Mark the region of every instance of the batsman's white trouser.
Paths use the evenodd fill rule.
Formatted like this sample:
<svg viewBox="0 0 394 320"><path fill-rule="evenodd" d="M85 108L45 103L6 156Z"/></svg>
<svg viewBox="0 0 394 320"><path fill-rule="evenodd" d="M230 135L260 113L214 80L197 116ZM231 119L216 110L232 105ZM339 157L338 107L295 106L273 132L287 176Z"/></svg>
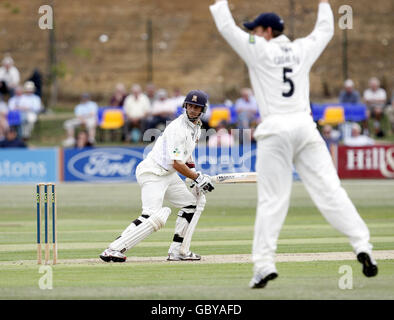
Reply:
<svg viewBox="0 0 394 320"><path fill-rule="evenodd" d="M138 167L136 172L137 180L141 187L142 213L138 220L138 226L134 221L125 229L120 237L110 244L109 248L120 251L124 249L128 250L158 229L154 229L148 223L152 217L157 216L159 212L162 212L164 199L169 201L172 205L178 208L182 208L192 206L196 206L197 200L195 196L190 192L185 184L176 172L166 175L158 175L144 169L148 167L149 158L144 164ZM161 221L164 221L163 226L167 219L162 218ZM186 219L181 218L182 222Z"/></svg>
<svg viewBox="0 0 394 320"><path fill-rule="evenodd" d="M256 170L258 174L258 201L254 233L253 252L254 270L263 276L276 271L274 260L278 237L289 207L292 182L293 162L298 173L313 201L328 222L336 229L348 237L356 254L362 251L371 253L372 246L369 242L369 230L353 205L346 192L342 187L331 157L326 146L317 129L310 115L303 113L298 113L287 115L272 115L263 120L262 129L256 137L258 145Z"/></svg>

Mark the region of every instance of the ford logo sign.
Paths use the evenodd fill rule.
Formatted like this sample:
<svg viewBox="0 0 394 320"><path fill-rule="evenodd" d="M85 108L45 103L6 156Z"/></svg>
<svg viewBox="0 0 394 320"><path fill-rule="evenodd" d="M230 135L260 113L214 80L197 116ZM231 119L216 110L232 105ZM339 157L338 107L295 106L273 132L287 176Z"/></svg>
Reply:
<svg viewBox="0 0 394 320"><path fill-rule="evenodd" d="M104 180L127 181L135 181L135 169L139 162L143 160L143 153L134 150L123 148L97 148L95 149L91 149L78 153L68 160L67 167L68 171L77 178L90 181Z"/></svg>

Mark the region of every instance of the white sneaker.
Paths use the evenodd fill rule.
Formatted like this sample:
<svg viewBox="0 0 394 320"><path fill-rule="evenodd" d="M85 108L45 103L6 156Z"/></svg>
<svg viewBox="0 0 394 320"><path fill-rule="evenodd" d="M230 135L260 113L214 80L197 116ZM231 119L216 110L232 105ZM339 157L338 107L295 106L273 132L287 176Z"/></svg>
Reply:
<svg viewBox="0 0 394 320"><path fill-rule="evenodd" d="M103 261L108 262L112 261L115 262L125 262L127 258L126 257L126 256L119 251L108 248L107 249L103 251L100 255L100 257Z"/></svg>
<svg viewBox="0 0 394 320"><path fill-rule="evenodd" d="M185 255L181 254L178 252L172 252L168 254L167 262L168 261L196 261L201 260L201 256L197 254L190 251L189 252L189 253Z"/></svg>

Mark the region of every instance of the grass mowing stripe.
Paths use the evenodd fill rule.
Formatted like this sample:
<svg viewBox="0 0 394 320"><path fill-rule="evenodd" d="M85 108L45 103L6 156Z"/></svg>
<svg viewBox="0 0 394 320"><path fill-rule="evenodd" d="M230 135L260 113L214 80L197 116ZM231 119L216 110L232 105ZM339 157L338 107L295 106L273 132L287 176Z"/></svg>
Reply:
<svg viewBox="0 0 394 320"><path fill-rule="evenodd" d="M352 249L349 244L344 243L342 244L336 244L282 245L278 245L277 253L308 253L331 252L339 251L342 252L351 251ZM202 255L233 254L251 254L251 244L245 245L221 246L210 247L208 246L192 246L192 250ZM59 250L58 255L61 259L98 259L99 254L103 251L103 248L96 249L67 249ZM167 253L168 247L136 247L126 253L128 257L161 257L164 261L167 257ZM36 250L25 250L27 251L4 252L0 252L0 261L14 262L17 264L25 260L35 260L37 256ZM394 246L392 242L383 242L374 244L374 250L392 250Z"/></svg>
<svg viewBox="0 0 394 320"><path fill-rule="evenodd" d="M326 244L347 243L350 241L346 238L311 238L299 239L278 239L278 245L287 244L291 245L302 244ZM213 240L205 241L195 241L191 244L194 246L227 246L251 244L253 240L225 240L211 241ZM96 248L98 249L107 247L108 243L106 242L92 242L90 243L59 243L58 246L59 250L64 249L85 249ZM36 244L11 244L7 245L0 245L0 252L34 250L36 249ZM154 242L150 241L145 241L138 244L139 247L168 247L170 243L161 241ZM394 242L394 236L385 236L383 237L371 237L371 243L388 242Z"/></svg>
<svg viewBox="0 0 394 320"><path fill-rule="evenodd" d="M64 297L72 299L100 298L153 299L258 299L388 299L393 298L394 268L393 260L379 260L379 276L368 280L361 274L361 265L355 260L334 262L278 263L279 278L268 285L268 290L252 291L247 286L253 271L252 263L201 264L193 263L180 265L163 263L155 265L146 263L121 265L97 263L99 254L128 224L140 214L140 187L136 184L58 184L58 199L60 245L77 247L69 249L59 249L59 258L63 260L92 259L94 263L81 267L58 265L53 268L54 290L38 290L38 280L42 277L36 264L34 198L32 185L0 186L0 192L6 196L0 198L0 246L7 249L12 244L26 249L0 251L1 268L0 287L0 298L54 299ZM192 245L192 250L204 256L223 254L244 254L250 257L256 206L256 185L234 186L236 185L220 186L210 195L204 213L201 217ZM280 236L277 253L348 252L352 249L347 239L332 228L320 214L301 183L295 183L292 189L291 206ZM371 232L374 251L394 249L393 182L371 181L342 182ZM177 209L173 209L164 231L156 233L128 252L128 257L157 257L164 262L172 237ZM353 290L339 290L338 281L343 274L338 273L339 267L345 264L353 268L354 285ZM31 265L23 263L31 260Z"/></svg>
<svg viewBox="0 0 394 320"><path fill-rule="evenodd" d="M209 232L232 231L253 231L255 227L251 225L249 226L227 226L205 227L197 227L197 232ZM19 229L22 227L28 227L30 228L35 226L35 222L19 224L15 222L6 223L0 224L0 229L2 234L16 234L37 232L32 230L16 231L2 231L1 228L15 228ZM335 230L330 224L318 224L308 225L299 224L297 225L283 225L282 230L322 229L329 230ZM96 225L100 225L107 228L102 230L90 229L92 225L87 222L85 226L87 229L82 228L78 230L87 233L97 233L98 231L112 233L123 231L122 227L115 229L108 229L108 221L96 221ZM371 229L375 228L380 229L388 229L392 228L394 234L394 222L388 222L382 223L368 223L367 226ZM160 233L174 233L174 227L167 227L160 230ZM76 230L61 230L62 233L76 233ZM73 220L75 224L68 224L74 227L77 222L80 226L84 225L79 221ZM118 220L112 225L121 225ZM62 220L62 227L65 226ZM124 225L130 222L128 220Z"/></svg>
<svg viewBox="0 0 394 320"><path fill-rule="evenodd" d="M277 267L279 275L278 279L270 282L266 290L252 290L247 286L252 274L251 264L192 264L127 264L119 265L111 264L89 265L58 265L53 270L53 290L40 290L37 283L42 275L38 273L38 266L2 266L2 272L4 276L0 278L0 299L137 299L141 300L146 299L162 300L166 299L233 300L254 299L259 300L276 299L281 300L285 299L306 300L314 299L357 300L394 299L394 294L392 288L394 268L392 261L380 261L381 272L378 277L370 279L362 276L360 263L353 261L345 261L353 269L353 290L341 290L338 286L338 281L342 275L338 271L344 261L293 262L278 263Z"/></svg>
<svg viewBox="0 0 394 320"><path fill-rule="evenodd" d="M319 252L317 253L281 253L277 254L275 257L276 262L291 262L298 261L296 262L309 261L336 261L355 260L355 254L352 252ZM198 264L211 263L252 263L252 258L251 254L228 254L226 255L204 255ZM154 263L164 263L169 265L174 264L191 263L186 261L180 262L176 261L168 262L162 256L156 257L148 256L150 257L144 257L130 256L125 263L143 263L147 264ZM58 264L62 265L67 264L104 264L104 262L97 258L83 259L62 259L58 260ZM374 251L374 256L376 260L394 260L394 250L380 250ZM30 264L36 264L36 260L22 260L23 265ZM0 265L15 265L15 262L4 262Z"/></svg>

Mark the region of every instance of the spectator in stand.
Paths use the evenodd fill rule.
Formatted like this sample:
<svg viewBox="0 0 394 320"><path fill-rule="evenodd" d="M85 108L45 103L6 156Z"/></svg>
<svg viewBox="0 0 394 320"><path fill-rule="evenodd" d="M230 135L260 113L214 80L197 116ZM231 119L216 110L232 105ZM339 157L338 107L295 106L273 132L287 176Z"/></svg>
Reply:
<svg viewBox="0 0 394 320"><path fill-rule="evenodd" d="M14 65L14 61L11 56L7 55L6 55L2 61L2 67L0 67L0 93L4 95L9 95L10 97L14 95L14 91L15 87L19 84L20 80L20 75L18 70Z"/></svg>
<svg viewBox="0 0 394 320"><path fill-rule="evenodd" d="M148 123L148 128L158 128L163 129L166 125L167 121L171 121L175 118L176 114L176 109L170 99L168 99L167 91L164 89L159 89L157 92L158 99L153 103L151 111L151 117Z"/></svg>
<svg viewBox="0 0 394 320"><path fill-rule="evenodd" d="M342 103L347 103L358 104L360 101L360 95L358 91L354 89L354 83L351 79L347 79L344 83L344 88L340 93L339 98L339 102Z"/></svg>
<svg viewBox="0 0 394 320"><path fill-rule="evenodd" d="M352 126L351 136L344 139L344 145L354 147L365 146L374 145L374 140L366 135L362 135L361 132L361 126L357 123L353 123Z"/></svg>
<svg viewBox="0 0 394 320"><path fill-rule="evenodd" d="M234 138L229 132L227 128L228 125L226 121L221 121L216 128L216 133L213 135L209 137L208 144L209 147L230 147L234 145Z"/></svg>
<svg viewBox="0 0 394 320"><path fill-rule="evenodd" d="M78 132L76 142L74 147L79 149L93 147L93 145L89 140L88 133L86 130L82 130Z"/></svg>
<svg viewBox="0 0 394 320"><path fill-rule="evenodd" d="M393 89L391 100L391 104L389 104L385 110L385 113L388 119L390 126L390 130L392 135L394 132L394 91Z"/></svg>
<svg viewBox="0 0 394 320"><path fill-rule="evenodd" d="M237 99L234 106L237 113L237 126L241 129L250 128L256 124L256 119L258 115L258 108L257 103L254 97L250 88L244 88L240 90L241 98Z"/></svg>
<svg viewBox="0 0 394 320"><path fill-rule="evenodd" d="M150 102L151 107L152 106L154 102L158 99L156 92L156 88L154 84L152 83L148 83L145 90L145 95L149 98Z"/></svg>
<svg viewBox="0 0 394 320"><path fill-rule="evenodd" d="M25 81L23 88L23 93L21 93L22 88L18 87L15 88L15 96L9 99L9 110L17 110L21 111L22 124L21 127L21 136L24 140L30 138L32 132L35 124L38 118L38 114L42 111L43 108L41 98L35 94L35 84L31 81Z"/></svg>
<svg viewBox="0 0 394 320"><path fill-rule="evenodd" d="M364 101L368 108L367 115L367 119L371 118L374 119L373 124L374 134L378 137L383 137L384 133L382 129L381 121L383 116L383 111L386 104L387 97L386 92L383 88L380 88L380 81L375 77L369 78L369 88L365 90L363 95Z"/></svg>
<svg viewBox="0 0 394 320"><path fill-rule="evenodd" d="M126 141L131 141L136 142L140 141L143 133L145 129L145 123L148 116L151 110L150 102L147 96L142 92L142 87L138 84L134 84L131 88L131 94L126 97L123 109L124 109L126 117L125 132Z"/></svg>
<svg viewBox="0 0 394 320"><path fill-rule="evenodd" d="M9 127L5 133L5 138L2 140L0 140L0 148L25 148L26 146L25 142L18 138L18 134L16 129L12 127Z"/></svg>
<svg viewBox="0 0 394 320"><path fill-rule="evenodd" d="M115 90L110 100L110 106L113 107L120 107L120 108L124 106L124 102L127 95L126 90L126 89L123 83L119 83L115 85Z"/></svg>
<svg viewBox="0 0 394 320"><path fill-rule="evenodd" d="M331 125L327 124L325 125L324 125L321 131L321 133L322 137L326 144L328 149L329 150L332 157L334 160L334 151L333 147L338 144L340 139L341 135L339 131L334 129Z"/></svg>
<svg viewBox="0 0 394 320"><path fill-rule="evenodd" d="M42 75L40 71L36 68L35 68L32 73L28 80L33 82L35 86L35 94L41 98L42 96L42 91L41 93L42 87Z"/></svg>
<svg viewBox="0 0 394 320"><path fill-rule="evenodd" d="M75 128L81 126L85 127L88 132L88 139L90 143L95 144L95 138L97 122L97 114L98 108L97 103L90 100L90 95L87 93L83 93L81 97L81 102L75 107L74 111L76 118L65 121L64 126L67 132L67 139L62 142L65 147L69 147L75 145Z"/></svg>
<svg viewBox="0 0 394 320"><path fill-rule="evenodd" d="M7 114L8 116L8 109L7 105L3 100L3 98L1 94L0 95L0 140L4 139L5 135L5 134L8 129L9 128Z"/></svg>
<svg viewBox="0 0 394 320"><path fill-rule="evenodd" d="M258 116L258 108L257 103L254 97L250 88L242 88L240 92L241 97L235 101L234 107L237 114L237 119L238 135L237 139L241 145L242 144L247 141L253 141L253 131L257 124Z"/></svg>
<svg viewBox="0 0 394 320"><path fill-rule="evenodd" d="M8 101L8 109L9 111L16 110L21 110L21 106L20 102L23 94L23 87L19 86L18 86L16 87L15 88L14 94ZM18 137L22 137L21 126L18 126L17 130L18 132Z"/></svg>
<svg viewBox="0 0 394 320"><path fill-rule="evenodd" d="M170 101L174 104L174 108L177 110L178 107L182 107L184 101L186 97L183 95L182 94L180 89L179 88L175 88L173 92L173 94L171 98L170 97Z"/></svg>
<svg viewBox="0 0 394 320"><path fill-rule="evenodd" d="M15 89L14 94L15 95L8 100L8 109L11 110L19 110L21 106L20 102L21 102L22 97L23 93L23 87L21 86L17 86Z"/></svg>

